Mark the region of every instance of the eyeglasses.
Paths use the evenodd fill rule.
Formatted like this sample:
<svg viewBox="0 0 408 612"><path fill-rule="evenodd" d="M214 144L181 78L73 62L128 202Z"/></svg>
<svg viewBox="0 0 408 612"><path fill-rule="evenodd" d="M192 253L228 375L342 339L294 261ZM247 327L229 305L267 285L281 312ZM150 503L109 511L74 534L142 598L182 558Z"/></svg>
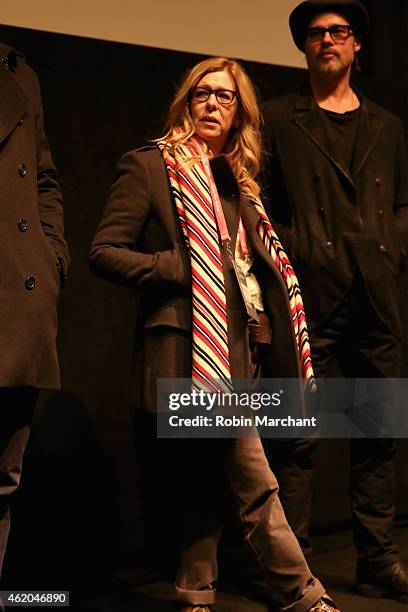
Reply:
<svg viewBox="0 0 408 612"><path fill-rule="evenodd" d="M331 38L334 43L344 43L349 36L354 33L353 27L349 25L334 25L328 28L318 27L313 27L308 29L307 34L307 38L312 42L319 42L323 40L325 36L326 32L329 32Z"/></svg>
<svg viewBox="0 0 408 612"><path fill-rule="evenodd" d="M218 103L222 105L228 105L232 103L237 96L237 92L232 90L224 89L213 90L209 88L197 87L191 91L191 98L198 102L206 102L213 93L216 98Z"/></svg>

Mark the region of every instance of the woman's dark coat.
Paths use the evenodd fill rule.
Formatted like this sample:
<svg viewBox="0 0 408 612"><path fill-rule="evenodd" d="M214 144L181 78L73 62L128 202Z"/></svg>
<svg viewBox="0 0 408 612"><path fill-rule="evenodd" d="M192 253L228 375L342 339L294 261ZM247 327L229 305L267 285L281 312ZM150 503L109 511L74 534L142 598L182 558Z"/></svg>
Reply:
<svg viewBox="0 0 408 612"><path fill-rule="evenodd" d="M134 387L138 387L143 375L143 404L150 410L155 408L156 378L191 378L191 276L189 260L169 187L169 183L163 160L158 149L152 147L127 153L119 162L107 206L91 247L90 261L93 272L107 279L142 291L135 343L136 353ZM225 157L213 159L211 165L232 239L235 243L240 211L251 242L258 253L256 275L262 287L264 302L271 319L273 339L266 361L265 377L299 377L299 362L286 290L281 277L256 232L257 213L246 199L240 197L237 184ZM228 309L229 352L233 379L248 377L249 352L248 345L246 311L235 279L224 266L225 287Z"/></svg>

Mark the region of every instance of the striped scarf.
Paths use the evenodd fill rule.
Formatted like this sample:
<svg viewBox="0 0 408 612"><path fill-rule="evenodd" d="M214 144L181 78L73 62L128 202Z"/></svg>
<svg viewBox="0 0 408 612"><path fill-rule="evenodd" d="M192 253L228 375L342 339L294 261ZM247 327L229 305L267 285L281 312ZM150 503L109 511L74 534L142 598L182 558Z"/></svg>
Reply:
<svg viewBox="0 0 408 612"><path fill-rule="evenodd" d="M292 266L274 229L266 213L260 198L252 198L252 202L259 215L259 220L257 224L257 232L271 257L276 267L279 271L284 281L288 296L292 320L300 362L302 375L308 382L314 380L309 339L305 311L298 281Z"/></svg>
<svg viewBox="0 0 408 612"><path fill-rule="evenodd" d="M226 300L220 250L220 241L209 184L213 177L207 175L206 169L199 156L201 152L195 146L193 138L187 144L178 146L180 158L187 161L180 163L169 150L165 141L157 143L164 160L182 231L190 255L192 274L192 300L193 304L192 347L192 375L193 385L199 386L204 384L211 389L231 390L231 376L229 364ZM313 373L309 340L304 308L296 275L259 198L251 198L252 203L259 216L256 229L274 264L282 276L287 292L301 368L302 376L310 383L313 379Z"/></svg>

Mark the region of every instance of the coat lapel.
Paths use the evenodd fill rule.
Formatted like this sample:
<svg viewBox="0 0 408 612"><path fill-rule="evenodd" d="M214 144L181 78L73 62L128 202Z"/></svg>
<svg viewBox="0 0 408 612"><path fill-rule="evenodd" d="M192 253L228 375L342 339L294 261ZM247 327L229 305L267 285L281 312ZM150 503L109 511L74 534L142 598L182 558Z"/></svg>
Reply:
<svg viewBox="0 0 408 612"><path fill-rule="evenodd" d="M311 95L300 95L296 100L293 119L296 124L301 128L346 179L350 183L354 186L353 179L348 170L342 167L330 153L330 145L328 140L328 136L324 127L319 109Z"/></svg>
<svg viewBox="0 0 408 612"><path fill-rule="evenodd" d="M20 120L27 112L29 107L29 103L27 98L23 91L14 78L11 76L7 67L1 60L0 62L0 144L4 141L14 129Z"/></svg>
<svg viewBox="0 0 408 612"><path fill-rule="evenodd" d="M293 121L308 135L324 154L346 178L354 187L354 181L360 172L372 149L379 134L383 127L383 122L376 112L374 107L363 97L359 96L362 101L360 119L356 139L351 174L334 159L329 150L330 146L321 119L318 107L315 103L311 94L301 94L296 100Z"/></svg>
<svg viewBox="0 0 408 612"><path fill-rule="evenodd" d="M372 149L379 134L383 128L383 122L379 116L376 113L373 106L363 98L362 101L361 112L355 147L352 168L353 177L356 178L360 172Z"/></svg>

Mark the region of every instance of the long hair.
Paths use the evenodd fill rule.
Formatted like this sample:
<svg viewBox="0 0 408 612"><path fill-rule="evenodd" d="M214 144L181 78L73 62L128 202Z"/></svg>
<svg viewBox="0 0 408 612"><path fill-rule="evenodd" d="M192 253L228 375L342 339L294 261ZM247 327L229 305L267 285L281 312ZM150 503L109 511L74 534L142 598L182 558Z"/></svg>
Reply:
<svg viewBox="0 0 408 612"><path fill-rule="evenodd" d="M232 168L242 192L249 196L258 195L260 190L255 180L260 168L261 145L260 124L260 115L254 86L243 68L238 62L225 58L210 58L199 63L188 72L178 89L169 110L165 128L166 132L159 140L164 140L177 157L180 153L179 146L185 144L194 135L195 130L190 111L190 97L191 91L206 74L227 70L236 83L238 95L238 126L231 128L230 138L224 151L228 156Z"/></svg>

